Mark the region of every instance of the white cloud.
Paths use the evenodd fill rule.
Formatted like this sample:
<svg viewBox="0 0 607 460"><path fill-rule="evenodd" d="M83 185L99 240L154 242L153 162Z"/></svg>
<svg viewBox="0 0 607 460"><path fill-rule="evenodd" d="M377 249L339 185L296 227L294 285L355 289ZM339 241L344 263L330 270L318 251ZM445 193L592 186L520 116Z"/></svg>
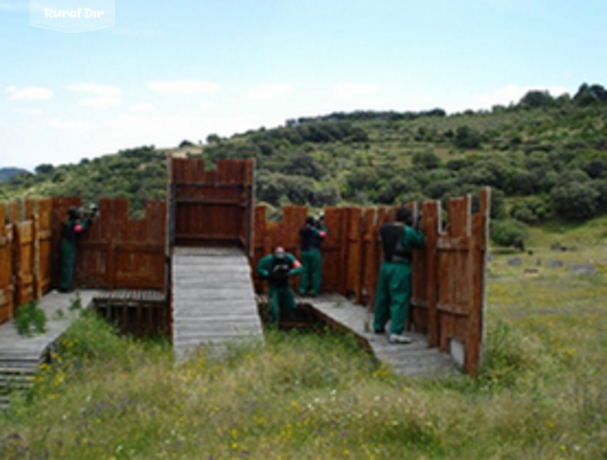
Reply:
<svg viewBox="0 0 607 460"><path fill-rule="evenodd" d="M130 107L130 111L136 113L146 113L155 111L156 109L155 105L150 103L140 103L142 104L137 104L133 105Z"/></svg>
<svg viewBox="0 0 607 460"><path fill-rule="evenodd" d="M69 86L68 89L75 92L89 94L93 96L80 101L80 105L102 110L122 105L122 94L121 89L115 86L85 83L83 84L77 84Z"/></svg>
<svg viewBox="0 0 607 460"><path fill-rule="evenodd" d="M79 132L92 130L91 129L95 126L91 123L86 122L71 120L65 120L57 118L53 118L48 120L48 125L56 129L64 131Z"/></svg>
<svg viewBox="0 0 607 460"><path fill-rule="evenodd" d="M249 91L248 96L255 99L265 99L284 96L292 92L293 90L292 86L287 84L279 83L272 84L263 85L256 87Z"/></svg>
<svg viewBox="0 0 607 460"><path fill-rule="evenodd" d="M9 99L14 100L45 100L50 99L53 95L53 91L47 88L41 87L30 87L19 89L13 86L9 86L6 91L9 95Z"/></svg>
<svg viewBox="0 0 607 460"><path fill-rule="evenodd" d="M219 85L211 82L200 80L175 80L171 81L155 81L146 83L148 88L155 92L163 94L211 94L219 92L221 88Z"/></svg>
<svg viewBox="0 0 607 460"><path fill-rule="evenodd" d="M559 96L569 91L566 88L558 86L546 87L543 88L528 86L509 85L490 92L476 95L472 97L473 105L477 108L482 108L489 109L495 105L508 105L511 103L518 103L523 96L528 92L534 90L538 90L542 91L546 90L554 97Z"/></svg>
<svg viewBox="0 0 607 460"><path fill-rule="evenodd" d="M346 99L358 97L371 96L379 93L380 89L378 85L371 84L353 83L342 83L335 86L334 91L334 95L338 98L342 98Z"/></svg>
<svg viewBox="0 0 607 460"><path fill-rule="evenodd" d="M25 115L38 115L42 113L42 109L31 109L19 108L15 108L14 107L13 112Z"/></svg>

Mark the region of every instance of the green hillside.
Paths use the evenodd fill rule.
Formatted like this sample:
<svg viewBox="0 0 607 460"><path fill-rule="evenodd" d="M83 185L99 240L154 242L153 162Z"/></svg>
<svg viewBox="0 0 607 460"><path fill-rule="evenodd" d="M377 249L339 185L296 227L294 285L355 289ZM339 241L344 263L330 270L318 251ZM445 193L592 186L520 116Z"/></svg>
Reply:
<svg viewBox="0 0 607 460"><path fill-rule="evenodd" d="M547 91L529 91L516 105L495 107L490 111L470 111L448 115L440 109L423 112L383 112L361 111L287 120L284 127L254 130L227 138L210 134L204 147L188 149L207 159L255 157L257 161L257 198L275 207L285 203L306 204L316 207L339 204L383 204L431 198L436 199L478 191L481 185L493 187L492 213L494 218L512 218L529 225L557 218L569 222L582 221L607 213L607 91L601 86L583 84L573 97L566 95L555 99ZM152 147L141 147L70 165L39 165L33 174L19 175L0 187L5 197L43 195L79 195L88 201L103 197L126 196L132 200L136 212L147 199L164 197L166 184L166 155L185 150L191 144L185 141L176 150L157 150ZM498 232L511 243L521 231L512 222L506 222Z"/></svg>

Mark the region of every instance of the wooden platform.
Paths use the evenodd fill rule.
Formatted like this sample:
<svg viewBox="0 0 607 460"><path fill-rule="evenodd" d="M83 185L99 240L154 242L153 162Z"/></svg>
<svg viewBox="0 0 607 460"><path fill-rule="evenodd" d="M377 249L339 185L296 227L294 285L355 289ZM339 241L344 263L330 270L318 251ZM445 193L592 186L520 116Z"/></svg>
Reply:
<svg viewBox="0 0 607 460"><path fill-rule="evenodd" d="M263 331L257 308L248 259L241 250L234 248L225 248L175 247L172 256L172 296L173 322L173 343L177 359L183 357L200 345L212 345L216 348L221 348L231 342L242 340L263 340Z"/></svg>
<svg viewBox="0 0 607 460"><path fill-rule="evenodd" d="M27 386L38 371L41 363L46 359L49 352L57 340L70 325L74 316L69 314L69 308L76 297L76 293L64 294L53 291L39 301L38 306L45 311L47 318L47 331L43 334L27 337L19 335L13 320L0 326L0 408L6 408L8 404L8 393L10 389L15 387L20 388ZM92 303L93 299L99 292L92 291L79 291L81 306L87 309Z"/></svg>
<svg viewBox="0 0 607 460"><path fill-rule="evenodd" d="M413 344L393 344L389 343L387 334L372 334L372 314L368 313L366 307L354 304L344 297L338 294L324 294L314 298L298 298L299 303L304 303L325 321L334 327L343 328L354 333L361 344L371 352L376 358L390 367L396 374L406 376L423 376L442 375L458 372L458 367L450 355L441 352L436 348L428 348L426 335L414 332L409 332L405 334L413 339Z"/></svg>

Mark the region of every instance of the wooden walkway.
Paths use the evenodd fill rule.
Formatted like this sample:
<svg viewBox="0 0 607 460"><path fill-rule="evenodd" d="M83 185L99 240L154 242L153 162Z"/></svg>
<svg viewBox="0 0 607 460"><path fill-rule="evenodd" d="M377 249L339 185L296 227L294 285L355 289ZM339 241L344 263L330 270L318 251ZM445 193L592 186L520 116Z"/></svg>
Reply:
<svg viewBox="0 0 607 460"><path fill-rule="evenodd" d="M241 250L234 248L175 247L172 258L172 293L173 325L173 344L177 358L183 357L200 345L212 345L217 349L222 349L227 343L242 340L263 340L262 325L258 313L248 259Z"/></svg>
<svg viewBox="0 0 607 460"><path fill-rule="evenodd" d="M396 374L404 376L434 376L450 374L457 374L458 366L450 355L441 352L436 348L428 348L426 335L414 332L409 332L405 334L413 339L413 344L393 344L389 343L387 334L372 334L372 314L368 313L366 307L354 304L344 297L338 294L324 294L315 298L299 298L299 303L304 303L325 321L333 327L342 328L354 333L361 344L370 351L378 360L391 368Z"/></svg>
<svg viewBox="0 0 607 460"><path fill-rule="evenodd" d="M4 409L8 406L9 396L9 390L27 387L38 371L40 364L46 360L49 352L57 340L70 325L74 316L69 314L69 309L76 297L76 293L64 294L53 291L39 301L38 306L45 311L47 318L47 332L30 337L25 337L18 334L13 320L0 326L0 409ZM82 308L88 308L92 303L98 291L79 291Z"/></svg>

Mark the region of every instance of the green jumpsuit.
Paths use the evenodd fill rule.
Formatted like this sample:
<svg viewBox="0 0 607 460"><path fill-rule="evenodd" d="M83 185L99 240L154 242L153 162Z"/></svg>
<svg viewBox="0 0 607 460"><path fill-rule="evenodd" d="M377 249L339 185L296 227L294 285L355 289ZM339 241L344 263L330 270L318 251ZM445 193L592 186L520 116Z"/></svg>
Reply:
<svg viewBox="0 0 607 460"><path fill-rule="evenodd" d="M62 231L62 235L60 247L61 271L60 281L58 290L61 292L71 292L73 289L73 282L77 251L77 243L78 235L86 230L91 222L87 219L69 219L63 224Z"/></svg>
<svg viewBox="0 0 607 460"><path fill-rule="evenodd" d="M375 294L374 315L374 332L383 332L387 322L391 320L389 334L401 335L404 331L409 309L409 301L411 293L411 285L412 271L410 257L409 259L390 262L386 261L382 264L379 275ZM424 243L424 235L419 231L409 226L403 226L403 231L400 239L404 250L410 253L412 248L421 248Z"/></svg>
<svg viewBox="0 0 607 460"><path fill-rule="evenodd" d="M300 284L300 294L304 296L310 286L312 295L316 296L321 292L322 276L322 267L321 244L327 234L327 230L323 225L313 229L313 235L309 247L305 250L302 246L301 256L303 268Z"/></svg>
<svg viewBox="0 0 607 460"><path fill-rule="evenodd" d="M300 262L290 253L285 253L286 262L290 268L286 276L278 279L273 276L273 269L276 265L276 260L273 254L268 255L259 260L257 267L257 272L262 278L267 279L269 288L268 293L270 300L270 319L272 323L278 323L281 307L292 310L296 308L295 300L287 277L302 273L303 268Z"/></svg>

